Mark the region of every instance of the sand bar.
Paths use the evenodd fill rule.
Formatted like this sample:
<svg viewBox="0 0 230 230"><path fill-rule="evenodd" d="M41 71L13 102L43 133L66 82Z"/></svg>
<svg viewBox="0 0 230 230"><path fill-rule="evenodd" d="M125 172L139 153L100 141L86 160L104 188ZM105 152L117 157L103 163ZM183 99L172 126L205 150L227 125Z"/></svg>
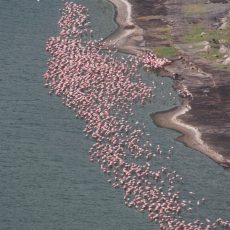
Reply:
<svg viewBox="0 0 230 230"><path fill-rule="evenodd" d="M205 154L218 163L225 167L229 166L226 164L230 164L230 160L226 159L220 154L212 149L206 144L205 144L201 138L201 134L198 128L191 125L184 123L181 119L180 121L179 116L184 114L190 110L191 108L189 105L189 101L185 99L184 99L181 106L180 106L168 111L155 113L153 117L154 122L160 127L173 129L182 133L182 135L177 138L177 140L183 143L187 146Z"/></svg>

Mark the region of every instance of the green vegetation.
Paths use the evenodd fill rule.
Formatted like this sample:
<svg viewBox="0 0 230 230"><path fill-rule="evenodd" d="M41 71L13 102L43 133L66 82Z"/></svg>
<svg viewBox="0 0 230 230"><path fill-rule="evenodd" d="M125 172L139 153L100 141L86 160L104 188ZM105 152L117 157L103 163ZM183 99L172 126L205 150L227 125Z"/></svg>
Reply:
<svg viewBox="0 0 230 230"><path fill-rule="evenodd" d="M212 64L212 66L217 68L220 69L227 71L229 71L230 73L230 66L229 65L225 65L220 63L216 63Z"/></svg>
<svg viewBox="0 0 230 230"><path fill-rule="evenodd" d="M156 32L163 33L171 33L172 29L173 28L169 25L165 25L167 26L163 26L154 28L155 31L156 29Z"/></svg>
<svg viewBox="0 0 230 230"><path fill-rule="evenodd" d="M142 16L137 18L138 20L147 21L151 20L160 19L163 17L159 15L149 15L147 16Z"/></svg>
<svg viewBox="0 0 230 230"><path fill-rule="evenodd" d="M189 4L183 5L181 9L184 14L189 15L201 15L205 13L206 13L206 9L204 4L200 4L196 3L197 4L193 3L195 4Z"/></svg>
<svg viewBox="0 0 230 230"><path fill-rule="evenodd" d="M189 29L187 34L186 34L182 37L182 41L186 43L193 43L205 41L211 41L211 43L219 42L219 40L223 40L223 41L226 45L230 45L230 39L229 41L230 35L230 30L223 30L208 28L201 24L194 24L196 25L191 25Z"/></svg>
<svg viewBox="0 0 230 230"><path fill-rule="evenodd" d="M176 56L178 52L176 48L172 47L168 47L160 46L162 47L157 47L153 48L153 51L157 56L162 57L167 57L167 58Z"/></svg>
<svg viewBox="0 0 230 230"><path fill-rule="evenodd" d="M217 60L223 58L223 54L219 53L218 49L212 48L211 49L209 52L203 52L202 51L201 56L209 60Z"/></svg>
<svg viewBox="0 0 230 230"><path fill-rule="evenodd" d="M200 25L194 25L190 27L188 33L185 34L182 38L183 42L188 43L202 42L202 41L206 40L206 36L207 35L203 36L200 34L205 33L204 31L204 27Z"/></svg>
<svg viewBox="0 0 230 230"><path fill-rule="evenodd" d="M160 39L167 40L171 40L172 38L172 27L169 25L165 25L167 26L163 26L154 28L155 33L158 34Z"/></svg>

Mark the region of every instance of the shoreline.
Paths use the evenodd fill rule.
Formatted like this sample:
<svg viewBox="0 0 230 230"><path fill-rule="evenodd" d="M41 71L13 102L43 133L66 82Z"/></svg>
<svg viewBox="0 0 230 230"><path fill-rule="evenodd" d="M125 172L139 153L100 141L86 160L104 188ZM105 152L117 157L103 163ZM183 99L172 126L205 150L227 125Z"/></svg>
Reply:
<svg viewBox="0 0 230 230"><path fill-rule="evenodd" d="M107 0L114 5L115 11L115 22L117 23L118 27L115 31L104 39L104 40L107 44L108 47L112 46L112 47L116 46L122 52L136 55L139 54L144 50L139 47L135 46L135 41L137 42L144 41L143 32L143 30L133 22L132 15L132 5L126 0ZM131 43L127 41L130 37L133 41Z"/></svg>
<svg viewBox="0 0 230 230"><path fill-rule="evenodd" d="M182 134L176 138L176 140L181 142L190 148L198 151L205 154L207 156L222 166L226 168L229 168L228 164L230 164L230 160L226 165L226 160L222 155L210 148L201 138L201 134L198 128L194 126L184 123L179 117L184 114L188 112L191 108L189 105L189 101L185 99L184 98L181 105L167 111L162 111L151 115L152 118L155 124L160 127L165 128L176 130Z"/></svg>
<svg viewBox="0 0 230 230"><path fill-rule="evenodd" d="M155 124L161 127L175 130L183 134L176 139L177 140L183 143L183 144L204 154L219 164L226 169L230 167L230 160L225 158L223 155L214 150L203 141L201 137L201 133L198 128L184 122L180 119L178 117L183 114L187 113L190 109L189 101L184 98L182 103L179 107L172 109L168 111L164 111L158 112L153 115L153 120ZM134 24L132 17L132 5L126 0L118 1L120 0L107 0L115 6L116 14L115 20L118 25L118 29L104 40L109 44L107 45L116 45L118 49L122 52L133 54L137 54L147 49L135 46L135 42L129 41L132 39L138 42L144 42L143 31L140 27ZM166 71L172 76L173 74L172 72ZM130 40L127 42L128 38Z"/></svg>

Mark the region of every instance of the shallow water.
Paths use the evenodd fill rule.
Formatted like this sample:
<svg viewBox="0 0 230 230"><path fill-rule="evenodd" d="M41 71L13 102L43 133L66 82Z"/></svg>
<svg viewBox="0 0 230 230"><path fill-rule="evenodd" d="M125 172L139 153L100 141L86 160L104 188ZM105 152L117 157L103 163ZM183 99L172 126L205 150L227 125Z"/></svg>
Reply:
<svg viewBox="0 0 230 230"><path fill-rule="evenodd" d="M47 0L20 0L2 0L0 4L0 68L0 181L0 229L26 229L35 230L52 229L79 230L92 229L109 230L118 229L123 230L134 229L160 229L157 225L147 222L147 217L131 209L126 208L123 203L123 195L121 191L112 189L99 169L98 165L90 163L88 159L88 150L93 141L85 137L82 131L84 126L83 122L75 119L72 112L63 106L59 98L49 95L47 89L43 87L42 75L46 70L46 62L48 57L45 51L45 43L49 37L58 33L57 24L60 14L59 10L62 6L61 1ZM180 103L178 97L169 99L169 91L176 96L171 87L172 81L166 78L160 78L154 75L146 74L146 81L150 84L155 81L156 89L154 102L144 107L136 105L137 119L146 123L154 143L161 144L165 152L171 146L175 146L174 158L167 164L177 170L184 178L184 184L180 186L183 191L194 190L200 197L207 196L207 203L198 215L202 217L207 215L213 217L221 216L226 218L230 216L230 185L229 174L209 159L197 152L193 151L174 141L178 133L174 131L158 128L151 122L150 113L165 110ZM83 3L90 9L91 18L97 38L106 36L116 28L113 18L114 12L112 5L106 1L100 0L83 0L74 2ZM155 165L162 164L161 159L157 159Z"/></svg>

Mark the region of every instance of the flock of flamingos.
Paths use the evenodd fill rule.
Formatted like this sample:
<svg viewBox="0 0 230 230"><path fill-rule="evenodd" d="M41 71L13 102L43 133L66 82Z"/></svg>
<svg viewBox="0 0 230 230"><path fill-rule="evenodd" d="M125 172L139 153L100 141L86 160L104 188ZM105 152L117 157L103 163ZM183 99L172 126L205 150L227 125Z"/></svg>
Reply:
<svg viewBox="0 0 230 230"><path fill-rule="evenodd" d="M149 220L159 223L161 229L174 230L194 230L222 228L230 229L230 222L219 218L215 220L206 219L202 220L187 221L182 218L182 213L188 213L193 211L191 199L183 200L179 191L175 189L177 183L181 183L182 177L174 171L162 166L155 170L151 166L152 159L162 155L161 146L153 147L143 125L129 120L134 115L133 105L137 103L146 104L153 98L153 89L144 83L138 69L142 67L150 69L161 68L169 62L165 59L159 59L155 55L146 52L141 57L131 56L127 58L119 58L116 51L105 47L104 43L100 40L94 40L87 10L84 6L69 2L64 5L59 23L60 32L59 36L50 38L47 43L47 51L51 56L48 62L48 71L43 75L50 92L62 97L63 103L74 111L77 117L84 120L86 125L84 132L95 141L89 151L91 161L97 161L103 172L107 177L113 188L121 188L124 192L124 201L125 205L147 214ZM204 198L194 203L199 206L204 202ZM192 198L193 192L189 192ZM171 149L168 154L168 158L170 154Z"/></svg>

